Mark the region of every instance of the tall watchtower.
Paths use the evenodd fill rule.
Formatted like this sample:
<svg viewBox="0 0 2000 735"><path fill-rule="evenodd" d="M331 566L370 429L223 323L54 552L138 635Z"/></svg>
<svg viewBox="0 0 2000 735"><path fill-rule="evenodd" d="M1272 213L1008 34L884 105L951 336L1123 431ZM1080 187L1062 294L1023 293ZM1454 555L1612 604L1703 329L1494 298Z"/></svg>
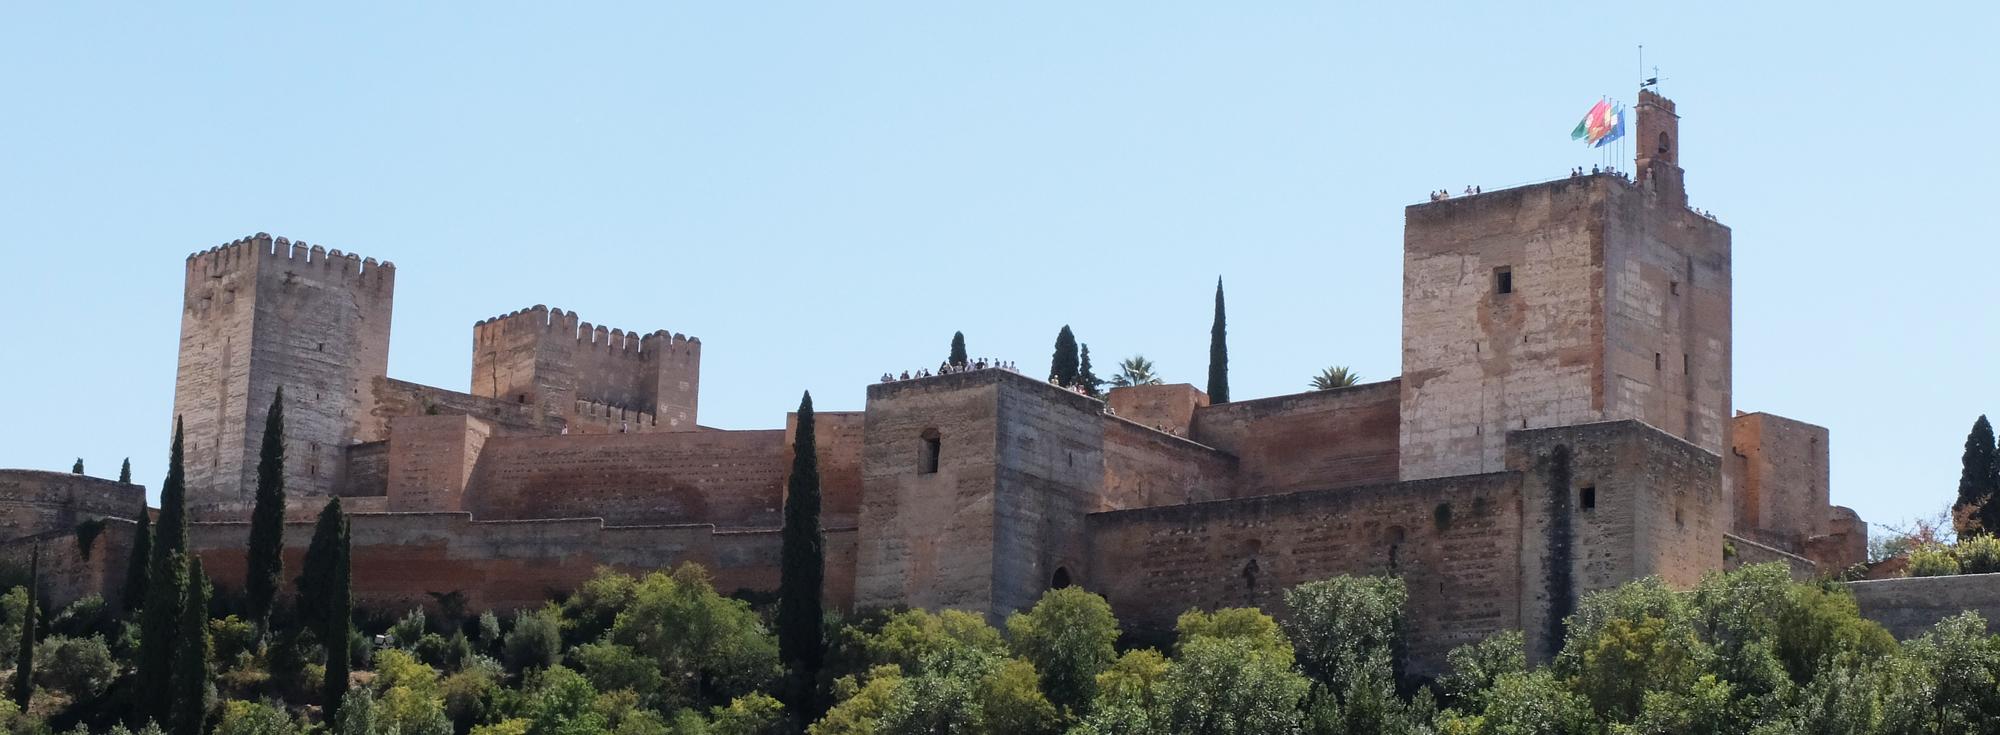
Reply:
<svg viewBox="0 0 2000 735"><path fill-rule="evenodd" d="M1507 432L1618 419L1637 419L1720 456L1727 447L1731 401L1731 236L1728 228L1687 208L1680 177L1677 118L1671 101L1643 90L1638 115L1640 178L1635 182L1614 174L1586 175L1406 208L1400 473L1405 480L1502 470Z"/></svg>
<svg viewBox="0 0 2000 735"><path fill-rule="evenodd" d="M471 392L475 395L539 406L546 416L576 417L581 402L653 416L653 424L644 430L695 430L698 410L700 340L660 330L644 335L580 321L575 313L540 305L477 323L475 330Z"/></svg>
<svg viewBox="0 0 2000 735"><path fill-rule="evenodd" d="M333 495L344 466L344 454L373 401L374 379L386 375L395 270L393 264L260 234L188 256L174 408L185 431L185 464L190 512L197 519L242 518L253 505L263 428L273 396L281 386L285 394L286 489L291 498L302 501Z"/></svg>

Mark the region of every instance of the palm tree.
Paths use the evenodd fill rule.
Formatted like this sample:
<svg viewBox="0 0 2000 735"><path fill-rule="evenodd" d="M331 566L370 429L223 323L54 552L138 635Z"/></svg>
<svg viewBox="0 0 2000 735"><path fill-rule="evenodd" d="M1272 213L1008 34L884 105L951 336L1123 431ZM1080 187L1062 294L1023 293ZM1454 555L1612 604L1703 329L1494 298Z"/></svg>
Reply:
<svg viewBox="0 0 2000 735"><path fill-rule="evenodd" d="M1154 363L1140 355L1135 355L1120 362L1119 371L1109 382L1115 387L1127 387L1143 385L1158 385L1164 382L1154 372Z"/></svg>
<svg viewBox="0 0 2000 735"><path fill-rule="evenodd" d="M1311 379L1311 387L1316 390L1329 390L1357 385L1360 376L1344 366L1334 366L1325 369Z"/></svg>

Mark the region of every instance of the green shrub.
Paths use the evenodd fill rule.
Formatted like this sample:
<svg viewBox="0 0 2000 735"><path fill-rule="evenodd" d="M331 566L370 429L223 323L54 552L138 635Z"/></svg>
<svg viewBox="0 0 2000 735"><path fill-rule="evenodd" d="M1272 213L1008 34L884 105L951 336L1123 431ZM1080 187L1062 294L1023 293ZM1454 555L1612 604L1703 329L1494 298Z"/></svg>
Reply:
<svg viewBox="0 0 2000 735"><path fill-rule="evenodd" d="M103 694L117 677L120 667L103 638L96 636L85 638L56 636L45 639L37 645L34 672L36 683L46 689L63 692L77 702L89 701Z"/></svg>
<svg viewBox="0 0 2000 735"><path fill-rule="evenodd" d="M220 721L214 731L214 735L295 735L300 730L289 714L280 706L264 703L236 700L225 703Z"/></svg>
<svg viewBox="0 0 2000 735"><path fill-rule="evenodd" d="M1980 574L2000 572L2000 537L1983 535L1959 540L1954 551L1964 574Z"/></svg>
<svg viewBox="0 0 2000 735"><path fill-rule="evenodd" d="M1945 547L1938 545L1927 545L1911 550L1906 574L1912 577L1927 577L1956 575L1961 573L1960 561Z"/></svg>
<svg viewBox="0 0 2000 735"><path fill-rule="evenodd" d="M388 633L394 645L401 648L414 648L427 631L427 623L425 614L422 608L418 607L413 609L390 627Z"/></svg>
<svg viewBox="0 0 2000 735"><path fill-rule="evenodd" d="M50 620L48 627L50 634L79 638L111 632L112 618L102 596L93 594L81 598L67 606Z"/></svg>
<svg viewBox="0 0 2000 735"><path fill-rule="evenodd" d="M524 610L517 613L512 629L505 637L506 662L516 670L526 670L544 668L557 664L560 660L561 643L560 619L557 611L552 605L534 610Z"/></svg>

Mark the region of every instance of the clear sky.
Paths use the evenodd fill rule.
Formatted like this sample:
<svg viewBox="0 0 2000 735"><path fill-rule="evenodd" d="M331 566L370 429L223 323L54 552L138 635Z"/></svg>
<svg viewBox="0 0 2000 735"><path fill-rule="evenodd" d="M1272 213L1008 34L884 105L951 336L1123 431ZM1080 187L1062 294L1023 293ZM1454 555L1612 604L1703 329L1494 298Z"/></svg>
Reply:
<svg viewBox="0 0 2000 735"><path fill-rule="evenodd" d="M723 428L776 428L807 388L822 410L854 410L881 372L937 365L953 330L966 331L972 352L1044 370L1057 328L1070 323L1106 374L1118 358L1143 352L1170 381L1203 382L1213 280L1228 280L1232 388L1238 399L1300 391L1319 368L1343 363L1371 381L1398 374L1402 208L1434 190L1540 181L1599 160L1566 134L1599 95L1634 99L1641 43L1679 109L1690 199L1735 230L1735 402L1832 428L1834 499L1879 522L1933 511L1951 502L1962 440L1974 416L2000 409L1994 378L1995 184L1995 4L1555 3L709 3L705 4L460 3L165 9L159 4L9 3L0 10L0 245L5 258L0 466L64 470L81 454L92 474L111 475L124 456L154 493L164 472L185 256L259 230L397 263L391 375L451 389L467 388L473 321L543 302L622 329L683 331L704 340L701 422Z"/></svg>

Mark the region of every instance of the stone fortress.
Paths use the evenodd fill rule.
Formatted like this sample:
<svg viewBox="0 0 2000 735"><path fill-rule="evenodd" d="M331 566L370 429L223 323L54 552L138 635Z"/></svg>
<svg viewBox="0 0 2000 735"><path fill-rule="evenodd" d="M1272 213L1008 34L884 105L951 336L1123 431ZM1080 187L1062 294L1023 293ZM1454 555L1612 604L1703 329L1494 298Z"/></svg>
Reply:
<svg viewBox="0 0 2000 735"><path fill-rule="evenodd" d="M1732 410L1731 230L1687 207L1674 103L1645 89L1637 106L1635 177L1599 173L1409 206L1406 211L1401 378L1353 387L1217 404L1188 384L1113 389L1102 402L1011 371L983 370L871 385L863 411L817 413L830 604L849 609L899 605L976 610L996 617L1032 604L1047 588L1076 583L1106 596L1129 630L1163 631L1187 608L1260 604L1280 614L1285 587L1341 573L1399 573L1409 582L1412 669L1434 673L1449 649L1510 627L1526 630L1533 654L1548 655L1581 595L1650 574L1687 586L1708 570L1781 559L1802 575L1836 572L1865 558L1867 528L1850 509L1829 505L1827 430L1785 417ZM394 265L260 234L188 257L175 411L184 421L192 541L219 585L240 584L261 427L275 391L284 388L291 516L288 569L297 570L315 512L333 495L352 513L358 603L396 609L459 591L477 608L530 606L585 579L601 564L638 571L696 561L724 591L775 589L791 429L715 430L698 424L701 341L675 333L613 330L540 305L475 324L469 393L409 383L386 376ZM58 554L69 594L115 593L144 491L136 486L58 473L0 470L0 556L76 535L83 554Z"/></svg>

